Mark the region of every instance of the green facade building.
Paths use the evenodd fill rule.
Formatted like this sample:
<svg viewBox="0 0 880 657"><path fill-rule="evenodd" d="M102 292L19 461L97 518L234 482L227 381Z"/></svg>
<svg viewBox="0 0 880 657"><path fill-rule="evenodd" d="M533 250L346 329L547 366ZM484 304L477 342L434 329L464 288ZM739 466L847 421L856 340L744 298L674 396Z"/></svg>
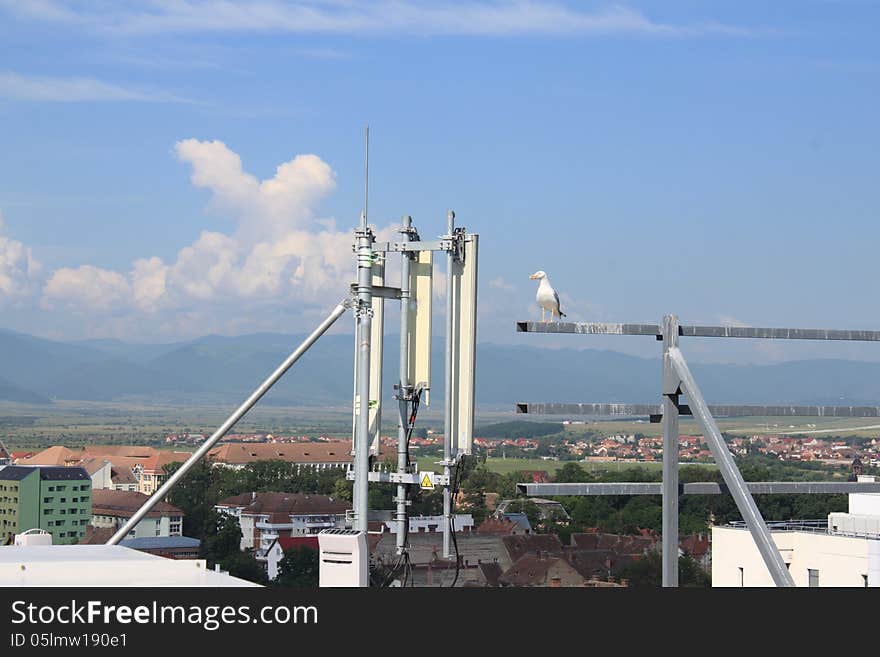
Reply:
<svg viewBox="0 0 880 657"><path fill-rule="evenodd" d="M91 480L86 470L80 467L46 467L6 466L0 470L0 543L5 544L12 541L15 535L34 528L42 529L52 534L54 544L66 544L77 543L84 535L91 518Z"/></svg>

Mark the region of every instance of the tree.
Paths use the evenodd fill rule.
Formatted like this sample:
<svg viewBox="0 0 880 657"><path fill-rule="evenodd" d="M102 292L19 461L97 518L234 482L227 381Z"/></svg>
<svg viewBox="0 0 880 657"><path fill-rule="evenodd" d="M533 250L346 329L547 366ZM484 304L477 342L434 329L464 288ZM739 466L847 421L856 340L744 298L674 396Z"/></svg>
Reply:
<svg viewBox="0 0 880 657"><path fill-rule="evenodd" d="M249 551L245 552L238 551L230 554L220 562L221 569L228 571L230 575L263 585L268 584L268 579L265 568L261 563L257 561L253 553Z"/></svg>
<svg viewBox="0 0 880 657"><path fill-rule="evenodd" d="M319 585L319 556L317 551L307 546L302 546L298 548L292 548L285 551L284 556L279 563L278 575L274 581L275 585L283 587L314 588Z"/></svg>
<svg viewBox="0 0 880 657"><path fill-rule="evenodd" d="M350 502L352 501L352 482L347 481L345 478L340 478L335 481L332 496L337 499Z"/></svg>
<svg viewBox="0 0 880 657"><path fill-rule="evenodd" d="M209 565L220 564L223 568L223 561L240 552L242 533L238 519L233 516L215 511L211 509L207 516L204 528L204 534L201 542L200 555L208 561Z"/></svg>
<svg viewBox="0 0 880 657"><path fill-rule="evenodd" d="M536 528L540 522L540 509L534 501L527 499L517 499L511 501L506 510L507 513L514 513L521 512L525 514L533 528Z"/></svg>

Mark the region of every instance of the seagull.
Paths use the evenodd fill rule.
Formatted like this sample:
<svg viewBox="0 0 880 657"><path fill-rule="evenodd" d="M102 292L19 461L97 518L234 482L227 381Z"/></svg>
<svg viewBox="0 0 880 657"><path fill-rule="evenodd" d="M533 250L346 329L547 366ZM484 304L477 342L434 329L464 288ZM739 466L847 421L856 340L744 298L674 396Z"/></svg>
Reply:
<svg viewBox="0 0 880 657"><path fill-rule="evenodd" d="M559 296L550 284L548 276L542 269L529 276L531 280L540 280L536 297L537 303L542 307L542 321L546 321L546 312L548 309L551 313L551 322L555 314L560 319L566 316L561 310Z"/></svg>

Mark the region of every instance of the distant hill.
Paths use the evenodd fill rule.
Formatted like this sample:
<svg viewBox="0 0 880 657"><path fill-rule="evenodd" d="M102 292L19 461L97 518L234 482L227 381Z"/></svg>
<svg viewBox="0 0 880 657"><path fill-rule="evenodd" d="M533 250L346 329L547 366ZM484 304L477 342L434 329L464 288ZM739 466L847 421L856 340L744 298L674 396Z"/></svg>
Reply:
<svg viewBox="0 0 880 657"><path fill-rule="evenodd" d="M37 404L47 403L51 400L44 396L17 386L0 377L0 400Z"/></svg>
<svg viewBox="0 0 880 657"><path fill-rule="evenodd" d="M0 399L38 403L52 398L87 401L132 399L189 402L207 401L228 403L241 400L301 342L303 335L258 334L235 337L209 336L192 341L170 344L140 345L111 340L63 343L0 330ZM660 359L645 359L605 350L544 349L532 346L480 344L477 359L477 401L482 406L510 408L515 401L604 402L656 402L660 377ZM708 400L717 403L814 404L853 404L880 405L880 363L833 360L802 360L763 366L692 364L692 369ZM353 339L351 335L325 335L265 399L268 404L344 406L352 397ZM384 369L389 402L398 355L396 336L387 336ZM443 382L442 340L436 340L433 373L435 382ZM432 408L443 402L440 388L432 393Z"/></svg>

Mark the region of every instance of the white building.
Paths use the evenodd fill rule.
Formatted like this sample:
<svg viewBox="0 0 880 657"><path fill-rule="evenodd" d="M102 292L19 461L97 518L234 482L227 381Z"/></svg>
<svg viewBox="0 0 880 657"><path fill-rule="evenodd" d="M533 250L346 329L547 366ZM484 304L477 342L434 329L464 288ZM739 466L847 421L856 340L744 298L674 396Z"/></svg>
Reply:
<svg viewBox="0 0 880 657"><path fill-rule="evenodd" d="M91 525L97 529L108 528L115 531L124 525L148 499L147 495L134 491L123 491L107 489L92 490L92 512ZM128 538L147 538L177 536L182 536L183 511L172 505L161 501L156 504L128 535Z"/></svg>
<svg viewBox="0 0 880 657"><path fill-rule="evenodd" d="M253 492L220 500L215 507L216 511L238 517L242 533L241 550L253 549L258 560L265 562L269 548L276 539L286 537L315 536L325 528L344 528L346 513L350 508L351 504L325 495L269 492Z"/></svg>
<svg viewBox="0 0 880 657"><path fill-rule="evenodd" d="M797 586L810 587L880 587L880 494L859 493L849 495L849 513L830 513L827 527L794 521L787 523L770 523L772 537ZM753 541L750 533L745 526L722 526L712 528L712 587L774 586L772 579ZM860 477L859 481L873 481L873 477Z"/></svg>
<svg viewBox="0 0 880 657"><path fill-rule="evenodd" d="M46 545L28 546L0 546L0 586L73 587L249 587L258 585L225 573L208 569L205 560L174 560L120 546L100 545Z"/></svg>
<svg viewBox="0 0 880 657"><path fill-rule="evenodd" d="M409 516L409 534L443 531L443 515L436 516ZM470 532L474 530L474 521L471 514L454 514L454 526L457 533L465 532ZM397 532L397 521L392 519L384 521L385 529L393 534Z"/></svg>

